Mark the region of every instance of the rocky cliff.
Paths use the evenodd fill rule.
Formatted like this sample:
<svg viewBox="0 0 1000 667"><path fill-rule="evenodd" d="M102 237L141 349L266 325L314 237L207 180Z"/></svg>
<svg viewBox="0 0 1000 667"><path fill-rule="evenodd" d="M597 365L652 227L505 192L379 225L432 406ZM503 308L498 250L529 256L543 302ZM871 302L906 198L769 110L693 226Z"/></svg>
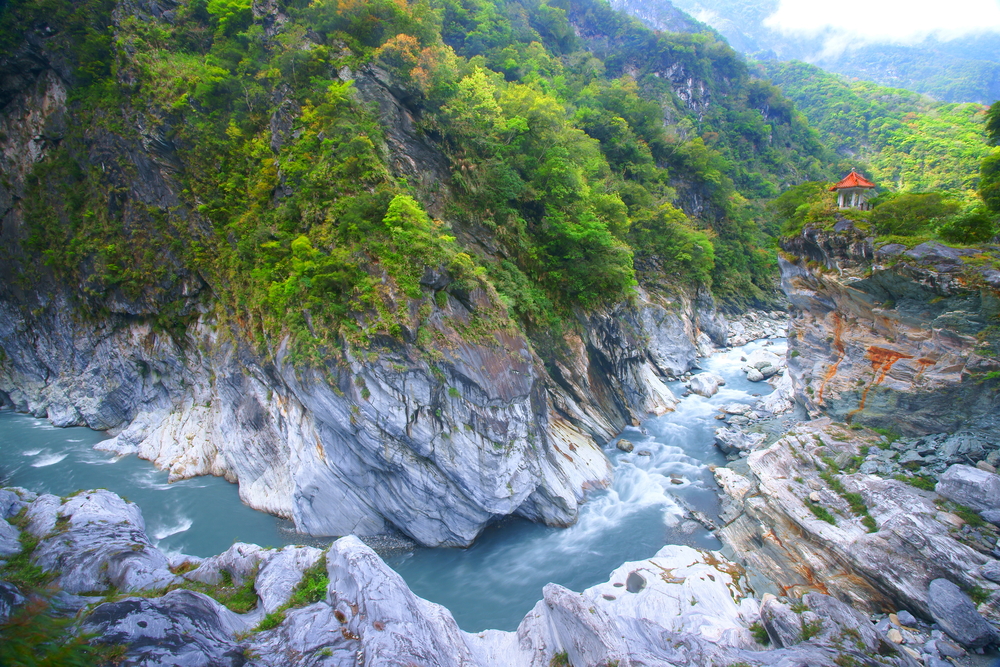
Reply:
<svg viewBox="0 0 1000 667"><path fill-rule="evenodd" d="M823 413L841 421L897 429L914 435L952 431L964 426L994 429L998 424L998 329L1000 309L1000 272L996 265L996 248L959 249L928 241L911 249L896 243L875 248L872 238L845 220L829 231L808 227L800 234L783 242L782 285L791 303L789 366L797 399L815 415Z"/></svg>
<svg viewBox="0 0 1000 667"><path fill-rule="evenodd" d="M981 629L983 646L993 631L985 620L1000 621L1000 590L997 586L997 531L995 463L1000 459L1000 441L996 437L998 394L997 316L1000 311L1000 274L996 266L997 248L952 248L932 241L909 248L900 244L879 245L850 221L840 220L832 230L806 226L800 235L783 240L781 259L783 286L791 304L787 367L795 397L816 419L797 425L772 443L745 438L744 458L714 472L726 495L719 534L746 566L794 598L812 591L832 595L870 613L903 608L947 628L940 601L961 589L974 595L960 624ZM916 644L901 633L896 642L916 650Z"/></svg>

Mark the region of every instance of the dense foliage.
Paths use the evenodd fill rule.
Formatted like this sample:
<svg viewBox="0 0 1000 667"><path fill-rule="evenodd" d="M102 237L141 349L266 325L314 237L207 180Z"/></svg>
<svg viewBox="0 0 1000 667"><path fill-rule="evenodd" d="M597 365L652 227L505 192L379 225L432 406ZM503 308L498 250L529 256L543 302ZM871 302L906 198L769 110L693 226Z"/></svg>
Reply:
<svg viewBox="0 0 1000 667"><path fill-rule="evenodd" d="M979 179L978 166L989 150L983 136L986 108L977 104L943 104L911 92L883 87L865 81L850 81L801 62L761 64L761 70L783 89L822 134L827 143L846 156L850 156L881 187L902 191L948 190L974 195Z"/></svg>
<svg viewBox="0 0 1000 667"><path fill-rule="evenodd" d="M943 192L915 193L885 193L872 200L873 208L869 211L851 209L841 210L837 208L836 195L829 191L830 182L808 182L790 189L774 200L770 206L782 224L781 232L786 236L797 235L807 224L829 229L841 218L852 219L859 228L869 230L879 244L898 242L910 246L929 240L939 240L947 244L972 245L990 242L1000 230L995 212L990 211L981 201L968 202Z"/></svg>
<svg viewBox="0 0 1000 667"><path fill-rule="evenodd" d="M74 66L67 129L28 176L22 203L27 233L20 250L5 255L22 286L36 285L47 275L78 288L85 306L99 313L124 300L169 329L182 330L191 314L181 295L190 283L207 282L219 316L233 320L261 345L289 333L315 360L346 340L364 348L381 337L421 341L420 325L442 300L426 271L446 272L453 294L479 289L503 308L489 312L493 326L503 326L508 313L529 332L555 327L572 309L627 299L637 279L633 260L681 285L707 285L733 303L771 298L775 265L757 201L801 180L829 177L829 152L777 88L753 78L737 54L709 34L654 33L597 0L569 3L528 0L323 0L283 4L255 14L248 0L187 0L165 15L140 4L113 14L108 0L85 0L70 6L55 0L13 0L4 7L0 29L3 51L12 54L31 31L49 30L45 52ZM130 157L140 145L169 170L166 178L139 187L141 166Z"/></svg>

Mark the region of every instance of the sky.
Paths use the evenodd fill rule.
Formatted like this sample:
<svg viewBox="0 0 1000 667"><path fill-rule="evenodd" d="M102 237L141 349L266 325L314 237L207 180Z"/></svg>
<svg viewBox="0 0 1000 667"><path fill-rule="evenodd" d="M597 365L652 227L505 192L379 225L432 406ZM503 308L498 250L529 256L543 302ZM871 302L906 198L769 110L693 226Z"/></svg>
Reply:
<svg viewBox="0 0 1000 667"><path fill-rule="evenodd" d="M932 35L942 40L956 39L971 33L985 31L1000 32L1000 0L866 0L862 2L846 2L842 0L780 0L779 9L765 21L765 25L787 33L826 34L833 43L847 39L864 42L914 43Z"/></svg>

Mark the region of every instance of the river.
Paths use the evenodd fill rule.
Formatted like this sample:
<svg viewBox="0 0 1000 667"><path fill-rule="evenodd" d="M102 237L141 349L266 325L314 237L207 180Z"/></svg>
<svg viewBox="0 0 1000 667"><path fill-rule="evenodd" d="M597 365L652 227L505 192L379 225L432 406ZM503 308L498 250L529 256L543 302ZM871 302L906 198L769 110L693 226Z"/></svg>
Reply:
<svg viewBox="0 0 1000 667"><path fill-rule="evenodd" d="M730 403L752 403L772 389L765 383L749 383L740 369L740 356L769 343L757 341L701 360L701 368L722 375L728 383L711 399L693 395L683 398L674 411L627 429L622 435L634 443L633 453L623 453L610 442L606 449L614 467L614 481L609 489L592 493L576 524L566 529L550 528L512 517L490 527L467 549L396 549L382 552L387 563L402 575L415 594L448 607L464 630L475 632L487 629L513 630L540 597L544 584L554 582L578 591L606 580L609 573L623 562L650 557L665 544L674 543L710 549L721 548L717 539L702 526L683 519L684 510L677 498L716 519L719 507L718 488L708 466L726 463L712 442L719 406ZM0 486L22 486L33 491L67 495L79 489L107 488L140 505L151 541L162 550L205 557L224 551L236 540L274 547L311 541L295 533L290 523L253 510L239 502L237 487L220 478L206 476L167 484L167 473L134 456L120 457L92 449L105 435L85 428L57 429L44 420L0 410ZM784 353L784 340L771 341L779 355ZM677 396L684 390L678 382L670 386Z"/></svg>

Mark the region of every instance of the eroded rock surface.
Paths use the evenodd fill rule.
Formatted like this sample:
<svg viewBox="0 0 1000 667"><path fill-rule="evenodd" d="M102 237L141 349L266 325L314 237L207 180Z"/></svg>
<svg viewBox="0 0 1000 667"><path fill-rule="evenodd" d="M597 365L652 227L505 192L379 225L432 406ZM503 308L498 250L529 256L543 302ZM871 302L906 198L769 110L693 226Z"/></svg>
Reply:
<svg viewBox="0 0 1000 667"><path fill-rule="evenodd" d="M167 559L146 537L144 521L137 505L125 501L111 491L98 490L79 493L62 502L54 496L42 495L28 506L29 523L27 530L40 539L31 560L44 571L58 573L57 584L65 591L72 594L107 591L111 586L122 591L135 591L161 588L176 582L177 577L170 572Z"/></svg>
<svg viewBox="0 0 1000 667"><path fill-rule="evenodd" d="M485 294L464 301L450 297L424 324L441 331L440 360L432 364L408 344L382 350L377 357L345 353L345 363L305 372L288 363L287 349L280 345L266 362L206 316L180 340L136 322L79 323L67 302L55 299L37 316L0 299L0 339L8 360L0 369L0 388L17 409L48 417L59 425L83 424L119 433L101 446L120 453L135 453L170 471L171 480L212 473L239 483L241 498L252 507L293 519L300 531L319 535L378 534L393 525L425 545L467 545L492 518L515 513L558 526L573 523L586 490L608 484L611 469L600 447L628 425L671 409L676 401L663 380L688 369L695 359L696 317L691 302L668 303L654 296L611 312L593 314L585 337L569 336L563 360L546 368L523 337L501 332L475 343L460 337L454 327L472 320L475 310L491 307ZM671 340L654 326L678 329L685 338Z"/></svg>
<svg viewBox="0 0 1000 667"><path fill-rule="evenodd" d="M904 434L917 435L954 431L964 426L994 431L1000 424L1000 400L995 380L981 385L982 379L1000 366L988 326L1000 312L1000 293L975 264L965 262L975 251L945 252L946 247L893 252L889 245L875 253L872 239L848 224L841 232L827 232L808 227L799 235L784 242L781 260L782 286L791 303L788 364L798 400L815 415L826 414L838 420L903 430Z"/></svg>
<svg viewBox="0 0 1000 667"><path fill-rule="evenodd" d="M1000 599L1000 588L980 574L979 568L992 560L988 541L997 539L994 529L982 540L961 528L964 521L934 504L935 495L896 480L856 472L861 447L875 447L879 436L845 429L824 419L800 425L772 445L749 454L746 474L723 468L716 469L716 478L728 493L720 535L753 568L790 594L801 595L813 590L835 596L866 612L905 608L930 618L928 591L931 581L943 577L970 589L977 587ZM983 610L994 623L1000 616L992 605L985 605Z"/></svg>

